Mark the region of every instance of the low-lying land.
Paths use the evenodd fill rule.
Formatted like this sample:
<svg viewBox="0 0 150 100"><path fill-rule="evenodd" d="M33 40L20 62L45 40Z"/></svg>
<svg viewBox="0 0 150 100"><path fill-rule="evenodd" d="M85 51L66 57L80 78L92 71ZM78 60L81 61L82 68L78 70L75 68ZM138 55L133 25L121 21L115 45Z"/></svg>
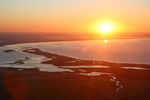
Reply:
<svg viewBox="0 0 150 100"><path fill-rule="evenodd" d="M150 95L150 65L142 64L134 64L118 63L114 63L103 61L84 60L51 53L42 51L37 48L28 48L23 50L23 52L44 56L52 59L47 61L41 62L43 64L51 64L57 66L61 68L68 68L74 71L72 72L42 72L35 68L32 69L8 68L1 67L0 70L0 97L4 100L149 100L150 98L149 93ZM107 68L89 67L72 68L68 66L107 66Z"/></svg>

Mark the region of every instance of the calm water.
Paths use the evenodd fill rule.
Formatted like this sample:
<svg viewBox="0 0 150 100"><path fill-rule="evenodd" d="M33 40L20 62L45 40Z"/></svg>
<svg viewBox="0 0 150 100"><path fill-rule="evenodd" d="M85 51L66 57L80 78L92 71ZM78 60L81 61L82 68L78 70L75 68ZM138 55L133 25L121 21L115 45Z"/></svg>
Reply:
<svg viewBox="0 0 150 100"><path fill-rule="evenodd" d="M55 42L37 43L32 43L15 45L11 45L3 47L0 48L1 51L0 54L4 58L0 58L0 61L8 60L11 58L7 59L8 58L4 59L5 58L3 54L2 53L3 50L6 49L10 48L19 50L20 49L24 47L27 47L38 48L44 51L50 52L58 54L67 56L81 59L98 60L113 62L128 63L137 63L150 64L150 39L119 39L117 40L111 40L103 41L105 40L93 41L78 41L60 42ZM12 56L16 57L16 56L12 54ZM22 55L17 55L18 57Z"/></svg>

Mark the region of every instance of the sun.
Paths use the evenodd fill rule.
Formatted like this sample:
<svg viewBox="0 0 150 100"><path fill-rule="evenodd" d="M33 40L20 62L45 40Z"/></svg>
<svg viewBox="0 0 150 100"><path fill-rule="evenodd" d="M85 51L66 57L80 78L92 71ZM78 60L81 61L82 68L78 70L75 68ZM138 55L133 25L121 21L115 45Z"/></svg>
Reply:
<svg viewBox="0 0 150 100"><path fill-rule="evenodd" d="M112 32L113 28L113 26L109 23L103 23L103 24L99 26L99 30L103 33L108 33Z"/></svg>

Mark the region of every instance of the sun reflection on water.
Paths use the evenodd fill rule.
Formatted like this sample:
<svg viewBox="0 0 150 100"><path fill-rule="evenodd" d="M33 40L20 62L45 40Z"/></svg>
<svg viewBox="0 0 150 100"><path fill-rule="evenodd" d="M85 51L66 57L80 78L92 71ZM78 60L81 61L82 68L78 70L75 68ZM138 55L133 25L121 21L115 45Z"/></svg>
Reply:
<svg viewBox="0 0 150 100"><path fill-rule="evenodd" d="M108 43L108 40L104 40L104 43Z"/></svg>

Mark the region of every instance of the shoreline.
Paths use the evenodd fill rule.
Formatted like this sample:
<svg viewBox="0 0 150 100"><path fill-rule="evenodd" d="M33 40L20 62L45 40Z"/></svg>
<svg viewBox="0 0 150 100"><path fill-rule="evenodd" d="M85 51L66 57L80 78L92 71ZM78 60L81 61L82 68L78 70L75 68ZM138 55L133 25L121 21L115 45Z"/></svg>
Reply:
<svg viewBox="0 0 150 100"><path fill-rule="evenodd" d="M150 90L149 86L150 82L150 64L142 64L120 63L115 63L103 61L93 60L86 60L78 59L74 58L43 51L37 48L26 48L21 51L23 52L43 56L47 58L51 58L52 59L40 63L45 64L51 64L56 66L59 68L66 68L71 70L74 72L69 72L65 71L61 72L55 72L41 71L37 68L29 68L31 69L22 68L0 67L0 82L1 80L0 87L0 97L4 100L61 100L88 100L86 99L93 100L128 100L130 99L135 100L140 99L149 100L150 98L149 93L150 95ZM107 68L102 67L98 68L94 67L89 68L83 67L78 66L107 66ZM19 60L13 64L20 64L22 65L25 60ZM13 50L4 50L5 53L13 52ZM72 69L71 66L76 66ZM142 69L135 69L138 68L144 68ZM25 58L28 59L30 58Z"/></svg>
<svg viewBox="0 0 150 100"><path fill-rule="evenodd" d="M77 41L89 41L104 40L113 40L118 39L116 40L123 39L144 39L142 38L146 39L150 39L150 37L141 37L143 38L137 37L132 37L118 38L96 38L98 37L94 38L88 37L89 38L79 37L75 38L77 37L70 37L71 38L69 39L63 39L57 40L57 36L56 39L52 40L54 39L50 40L52 39L47 39L42 37L42 41L41 39L37 40L39 39L33 40L21 40L23 37L19 39L10 39L9 41L9 38L5 40L1 40L0 38L0 48L1 46L12 45L22 44L31 43L37 43L52 42L62 42ZM65 38L69 38L69 37L67 37ZM64 38L63 36L62 38Z"/></svg>
<svg viewBox="0 0 150 100"><path fill-rule="evenodd" d="M80 66L84 65L89 66L99 65L104 66L113 66L114 68L117 67L115 68L124 67L137 67L148 68L148 69L150 68L150 64L141 64L125 63L117 63L113 62L115 63L105 61L93 60L86 60L78 59L70 57L65 56L52 53L48 52L45 52L37 48L29 48L28 50L28 47L25 51L24 49L23 52L29 53L37 55L41 55L47 57L47 58L51 58L51 60L45 61L40 63L47 64L52 64L58 66Z"/></svg>

